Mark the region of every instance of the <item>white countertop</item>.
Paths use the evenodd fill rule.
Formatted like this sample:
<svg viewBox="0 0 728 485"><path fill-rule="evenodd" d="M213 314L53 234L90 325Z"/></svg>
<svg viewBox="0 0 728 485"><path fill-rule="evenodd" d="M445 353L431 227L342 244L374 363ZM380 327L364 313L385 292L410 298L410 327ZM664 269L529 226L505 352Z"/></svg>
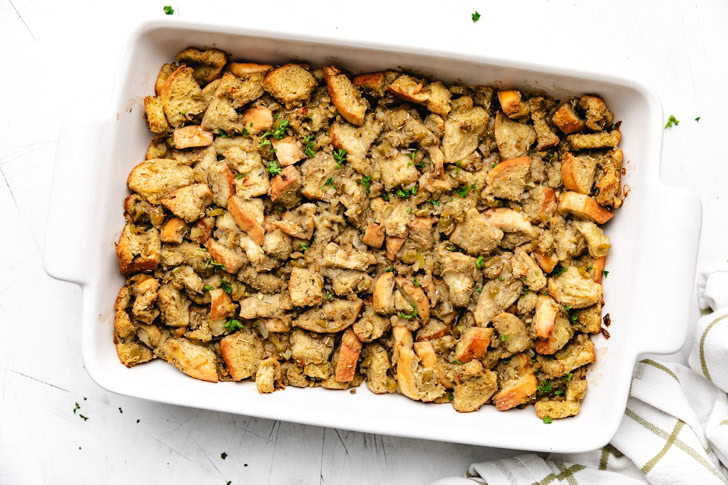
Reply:
<svg viewBox="0 0 728 485"><path fill-rule="evenodd" d="M42 255L54 152L62 119L105 111L118 54L127 30L141 18L164 17L162 7L172 0L111 2L31 0L0 0L0 287L0 483L136 483L142 480L149 483L349 483L422 483L445 475L463 475L469 462L514 453L509 451L333 430L157 404L113 395L96 386L86 374L80 353L80 288L48 278L42 268ZM184 19L223 16L244 25L312 32L460 50L466 52L516 57L548 63L577 58L581 67L635 76L658 92L667 115L674 114L681 124L664 132L663 181L696 191L702 199L705 217L698 265L727 256L728 194L722 191L728 180L728 157L722 149L725 138L728 32L728 3L722 0L689 2L675 0L586 2L553 0L494 2L391 2L323 3L283 1L254 3L194 2L186 0L171 4ZM482 15L478 23L470 21L474 9Z"/></svg>

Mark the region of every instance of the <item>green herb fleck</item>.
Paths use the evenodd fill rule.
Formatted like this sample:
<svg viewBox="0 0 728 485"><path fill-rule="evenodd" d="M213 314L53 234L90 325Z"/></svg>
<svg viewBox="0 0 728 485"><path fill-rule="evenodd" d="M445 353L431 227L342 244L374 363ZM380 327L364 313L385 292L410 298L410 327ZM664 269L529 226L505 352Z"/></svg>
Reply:
<svg viewBox="0 0 728 485"><path fill-rule="evenodd" d="M457 365L461 365L464 363L456 359L452 361L451 360L451 364Z"/></svg>
<svg viewBox="0 0 728 485"><path fill-rule="evenodd" d="M329 177L321 188L322 191L326 190L326 187L330 185L335 191L337 188L335 184L333 183L333 179L330 177Z"/></svg>
<svg viewBox="0 0 728 485"><path fill-rule="evenodd" d="M499 276L498 280L502 282L503 281L504 281L505 278L501 276Z"/></svg>
<svg viewBox="0 0 728 485"><path fill-rule="evenodd" d="M282 173L282 170L279 164L275 161L271 161L267 166L266 169L270 175L278 175Z"/></svg>
<svg viewBox="0 0 728 485"><path fill-rule="evenodd" d="M415 150L409 153L408 156L413 162L414 160L417 152L416 148Z"/></svg>
<svg viewBox="0 0 728 485"><path fill-rule="evenodd" d="M463 187L463 188L458 191L458 195L463 198L465 198L470 190L472 190L476 188L475 184L472 185Z"/></svg>
<svg viewBox="0 0 728 485"><path fill-rule="evenodd" d="M398 197L402 199L408 199L408 198L417 194L417 187L418 186L414 185L411 188L407 189L399 189L395 192Z"/></svg>
<svg viewBox="0 0 728 485"><path fill-rule="evenodd" d="M566 374L566 378L567 382L571 381L573 377L573 373L570 372Z"/></svg>
<svg viewBox="0 0 728 485"><path fill-rule="evenodd" d="M84 415L79 413L79 417L85 421L88 421L89 418Z"/></svg>
<svg viewBox="0 0 728 485"><path fill-rule="evenodd" d="M226 132L219 128L218 128L217 132L219 136L220 136L223 138L229 138L229 136Z"/></svg>
<svg viewBox="0 0 728 485"><path fill-rule="evenodd" d="M313 135L303 136L303 140L305 144L304 153L306 157L311 158L315 155L317 147L313 139Z"/></svg>
<svg viewBox="0 0 728 485"><path fill-rule="evenodd" d="M406 212L409 214L411 214L412 210L412 208L410 207L408 207Z"/></svg>
<svg viewBox="0 0 728 485"><path fill-rule="evenodd" d="M530 292L529 291L528 287L524 286L523 285L521 295L526 295Z"/></svg>
<svg viewBox="0 0 728 485"><path fill-rule="evenodd" d="M173 7L169 6L165 6L164 5L163 10L166 15L173 15L175 10L174 9Z"/></svg>
<svg viewBox="0 0 728 485"><path fill-rule="evenodd" d="M474 11L471 16L472 20L474 23L477 22L480 18L481 16L482 15L478 13L480 12Z"/></svg>
<svg viewBox="0 0 728 485"><path fill-rule="evenodd" d="M388 201L389 201L389 195L387 193L383 193L381 197L382 197L383 200Z"/></svg>
<svg viewBox="0 0 728 485"><path fill-rule="evenodd" d="M420 287L420 283L417 280L417 278L414 278L413 281L413 285L416 287Z"/></svg>
<svg viewBox="0 0 728 485"><path fill-rule="evenodd" d="M403 319L410 320L416 318L418 315L418 313L415 306L413 304L413 310L411 314L408 314L404 312L400 311L398 316Z"/></svg>
<svg viewBox="0 0 728 485"><path fill-rule="evenodd" d="M386 268L385 272L392 272L393 270L393 266L391 265Z"/></svg>
<svg viewBox="0 0 728 485"><path fill-rule="evenodd" d="M578 322L578 315L576 314L571 314L569 318L572 323L572 324Z"/></svg>
<svg viewBox="0 0 728 485"><path fill-rule="evenodd" d="M221 280L221 287L226 293L231 294L232 290L231 284L227 282L223 280L222 282Z"/></svg>
<svg viewBox="0 0 728 485"><path fill-rule="evenodd" d="M603 270L603 273L604 277L607 277L609 273L609 271Z"/></svg>
<svg viewBox="0 0 728 485"><path fill-rule="evenodd" d="M250 136L250 133L247 128L244 127L242 133L243 136Z"/></svg>
<svg viewBox="0 0 728 485"><path fill-rule="evenodd" d="M701 117L702 116L699 116L695 118L695 121L698 122L700 121Z"/></svg>
<svg viewBox="0 0 728 485"><path fill-rule="evenodd" d="M484 256L480 255L477 259L476 262L476 266L478 269L482 269L484 265Z"/></svg>
<svg viewBox="0 0 728 485"><path fill-rule="evenodd" d="M120 406L118 409L119 409L120 414L123 414L123 410Z"/></svg>
<svg viewBox="0 0 728 485"><path fill-rule="evenodd" d="M588 266L587 268L586 266L586 271L590 271L594 268L592 266Z"/></svg>
<svg viewBox="0 0 728 485"><path fill-rule="evenodd" d="M211 266L216 269L220 268L225 271L226 271L225 265L215 262L213 258L209 258L205 263L204 268L207 268Z"/></svg>
<svg viewBox="0 0 728 485"><path fill-rule="evenodd" d="M213 289L214 288L210 285L204 285L203 288L204 290L209 291Z"/></svg>
<svg viewBox="0 0 728 485"><path fill-rule="evenodd" d="M565 393L564 392L563 390L556 390L555 392L554 390L554 395L559 396Z"/></svg>
<svg viewBox="0 0 728 485"><path fill-rule="evenodd" d="M304 252L310 248L309 244L301 243L299 246L300 250Z"/></svg>
<svg viewBox="0 0 728 485"><path fill-rule="evenodd" d="M501 337L501 341L503 342L507 342L508 340L508 336L507 334L503 334Z"/></svg>
<svg viewBox="0 0 728 485"><path fill-rule="evenodd" d="M368 193L371 185L371 183L372 177L370 176L364 176L360 182L366 189Z"/></svg>
<svg viewBox="0 0 728 485"><path fill-rule="evenodd" d="M547 424L551 424L552 423L552 419L548 416L544 416L543 421L543 423Z"/></svg>
<svg viewBox="0 0 728 485"><path fill-rule="evenodd" d="M335 150L333 154L337 164L337 168L340 168L343 163L347 161L347 152L345 149Z"/></svg>
<svg viewBox="0 0 728 485"><path fill-rule="evenodd" d="M504 364L509 365L511 363L511 359L509 358L510 359L506 359L502 362L504 362Z"/></svg>
<svg viewBox="0 0 728 485"><path fill-rule="evenodd" d="M453 401L454 397L453 393L451 392L449 392L448 395L448 399L449 401Z"/></svg>
<svg viewBox="0 0 728 485"><path fill-rule="evenodd" d="M436 200L430 200L430 202L433 206L438 207L440 206L440 202Z"/></svg>
<svg viewBox="0 0 728 485"><path fill-rule="evenodd" d="M234 319L228 321L224 324L224 328L230 332L233 332L242 329L242 325L240 321Z"/></svg>
<svg viewBox="0 0 728 485"><path fill-rule="evenodd" d="M333 298L333 294L332 293L328 293L327 296L327 301L331 302Z"/></svg>
<svg viewBox="0 0 728 485"><path fill-rule="evenodd" d="M676 119L674 115L670 115L667 122L665 126L665 129L675 126L679 125L679 120Z"/></svg>
<svg viewBox="0 0 728 485"><path fill-rule="evenodd" d="M75 402L75 406L73 410L73 412L75 415L80 408L80 406L78 402Z"/></svg>
<svg viewBox="0 0 728 485"><path fill-rule="evenodd" d="M495 168L496 167L496 163L494 161L491 166L491 168Z"/></svg>
<svg viewBox="0 0 728 485"><path fill-rule="evenodd" d="M483 289L482 287L478 287L480 288L476 288L475 290L477 293L481 293Z"/></svg>
<svg viewBox="0 0 728 485"><path fill-rule="evenodd" d="M567 269L567 268L560 266L556 266L553 271L552 271L550 276L553 278L557 277L564 273Z"/></svg>
<svg viewBox="0 0 728 485"><path fill-rule="evenodd" d="M566 304L565 306L564 304L564 308L567 312L568 311L571 309L570 305Z"/></svg>
<svg viewBox="0 0 728 485"><path fill-rule="evenodd" d="M221 453L221 459L225 460L227 457L228 456L226 452L222 452L224 453Z"/></svg>
<svg viewBox="0 0 728 485"><path fill-rule="evenodd" d="M272 136L278 140L280 140L285 137L287 131L289 127L290 123L289 121L284 119L279 122L277 127L275 131L273 132Z"/></svg>

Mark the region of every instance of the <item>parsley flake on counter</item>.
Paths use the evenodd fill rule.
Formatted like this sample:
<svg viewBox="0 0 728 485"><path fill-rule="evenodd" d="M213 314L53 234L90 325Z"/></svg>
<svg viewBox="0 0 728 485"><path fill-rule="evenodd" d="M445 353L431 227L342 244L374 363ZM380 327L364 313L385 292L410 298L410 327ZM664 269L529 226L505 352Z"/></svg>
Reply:
<svg viewBox="0 0 728 485"><path fill-rule="evenodd" d="M282 170L279 164L274 160L267 165L266 169L270 175L278 175L282 173Z"/></svg>
<svg viewBox="0 0 728 485"><path fill-rule="evenodd" d="M484 265L484 256L480 255L477 259L476 262L476 266L478 269L482 269Z"/></svg>
<svg viewBox="0 0 728 485"><path fill-rule="evenodd" d="M347 151L344 149L334 150L333 155L337 164L337 168L340 168L343 163L347 161Z"/></svg>
<svg viewBox="0 0 728 485"><path fill-rule="evenodd" d="M75 415L80 408L80 406L78 402L75 402L75 406L74 407L73 412Z"/></svg>
<svg viewBox="0 0 728 485"><path fill-rule="evenodd" d="M608 276L609 272L610 271L603 270L603 276L606 277Z"/></svg>
<svg viewBox="0 0 728 485"><path fill-rule="evenodd" d="M551 424L552 423L552 419L548 416L544 416L543 421L543 423L547 424Z"/></svg>
<svg viewBox="0 0 728 485"><path fill-rule="evenodd" d="M481 16L482 15L478 13L480 12L474 11L471 16L473 23L478 22Z"/></svg>
<svg viewBox="0 0 728 485"><path fill-rule="evenodd" d="M702 116L699 116L695 118L695 121L698 122L700 121L701 117Z"/></svg>
<svg viewBox="0 0 728 485"><path fill-rule="evenodd" d="M118 409L121 415L122 413L123 415L123 410L120 406Z"/></svg>
<svg viewBox="0 0 728 485"><path fill-rule="evenodd" d="M230 332L233 332L239 330L243 328L242 323L237 320L233 319L228 321L224 324L224 328Z"/></svg>
<svg viewBox="0 0 728 485"><path fill-rule="evenodd" d="M222 452L221 455L221 459L225 460L227 458L228 454L226 452Z"/></svg>
<svg viewBox="0 0 728 485"><path fill-rule="evenodd" d="M164 5L163 10L166 15L173 15L175 11L173 7L169 6L165 6Z"/></svg>
<svg viewBox="0 0 728 485"><path fill-rule="evenodd" d="M84 415L79 413L79 417L85 421L88 421L89 418Z"/></svg>
<svg viewBox="0 0 728 485"><path fill-rule="evenodd" d="M670 115L667 122L665 126L665 129L675 126L679 125L679 120L676 119L674 115Z"/></svg>

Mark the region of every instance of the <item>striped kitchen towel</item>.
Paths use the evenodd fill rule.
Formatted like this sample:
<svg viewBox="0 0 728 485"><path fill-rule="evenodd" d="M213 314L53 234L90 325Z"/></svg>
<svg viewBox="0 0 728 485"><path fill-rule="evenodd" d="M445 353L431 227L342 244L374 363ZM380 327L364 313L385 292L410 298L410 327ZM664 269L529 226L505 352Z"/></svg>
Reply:
<svg viewBox="0 0 728 485"><path fill-rule="evenodd" d="M432 485L472 485L476 483L492 485L551 484L671 484L728 485L728 342L728 262L708 267L698 278L698 296L703 310L710 310L700 319L693 342L688 366L672 363L661 363L651 359L644 359L637 364L624 418L611 443L602 449L580 454L553 454L543 457L534 453L471 465L465 477L442 478Z"/></svg>

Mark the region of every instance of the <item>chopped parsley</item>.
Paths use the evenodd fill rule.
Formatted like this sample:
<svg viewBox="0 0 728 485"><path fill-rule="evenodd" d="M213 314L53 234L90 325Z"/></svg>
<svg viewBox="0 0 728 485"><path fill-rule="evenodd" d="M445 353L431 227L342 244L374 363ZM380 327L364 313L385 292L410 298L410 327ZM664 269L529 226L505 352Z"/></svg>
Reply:
<svg viewBox="0 0 728 485"><path fill-rule="evenodd" d="M481 16L482 15L478 13L480 12L474 11L471 16L473 23L478 22Z"/></svg>
<svg viewBox="0 0 728 485"><path fill-rule="evenodd" d="M340 168L343 163L347 161L347 151L344 149L334 150L333 155L337 164L337 168Z"/></svg>
<svg viewBox="0 0 728 485"><path fill-rule="evenodd" d="M282 170L279 164L275 161L271 161L267 166L266 169L270 175L278 175L282 173Z"/></svg>
<svg viewBox="0 0 728 485"><path fill-rule="evenodd" d="M420 287L420 283L417 280L417 278L414 278L413 281L413 285L416 287Z"/></svg>
<svg viewBox="0 0 728 485"><path fill-rule="evenodd" d="M578 315L576 314L571 314L569 318L570 318L571 323L575 323L578 322Z"/></svg>
<svg viewBox="0 0 728 485"><path fill-rule="evenodd" d="M303 136L303 140L305 144L304 153L306 157L311 158L315 155L317 147L313 140L313 135Z"/></svg>
<svg viewBox="0 0 728 485"><path fill-rule="evenodd" d="M267 138L273 134L269 131L267 131L261 135L261 138L259 143L259 147L263 147L269 145L271 145L271 141Z"/></svg>
<svg viewBox="0 0 728 485"><path fill-rule="evenodd" d="M223 138L229 138L229 135L224 131L220 128L218 128L217 132L219 136L220 136Z"/></svg>
<svg viewBox="0 0 728 485"><path fill-rule="evenodd" d="M406 212L409 214L412 212L412 208L410 207L408 207Z"/></svg>
<svg viewBox="0 0 728 485"><path fill-rule="evenodd" d="M484 265L484 256L480 255L477 259L476 262L476 266L478 269L482 269Z"/></svg>
<svg viewBox="0 0 728 485"><path fill-rule="evenodd" d="M389 195L387 193L383 193L381 197L382 197L383 200L388 201L389 201Z"/></svg>
<svg viewBox="0 0 728 485"><path fill-rule="evenodd" d="M507 334L503 334L501 337L501 341L505 343L506 342L508 341L508 336Z"/></svg>
<svg viewBox="0 0 728 485"><path fill-rule="evenodd" d="M308 244L302 243L299 246L300 250L304 252L310 248L310 246Z"/></svg>
<svg viewBox="0 0 728 485"><path fill-rule="evenodd" d="M556 390L555 392L554 390L554 395L559 396L565 393L564 392L563 390Z"/></svg>
<svg viewBox="0 0 728 485"><path fill-rule="evenodd" d="M224 328L230 332L233 332L242 329L242 325L240 321L234 319L228 321L224 324Z"/></svg>
<svg viewBox="0 0 728 485"><path fill-rule="evenodd" d="M665 126L665 129L675 126L679 125L679 120L676 119L674 115L671 114L669 117L667 122Z"/></svg>
<svg viewBox="0 0 728 485"><path fill-rule="evenodd" d="M393 266L391 265L386 268L385 272L392 272L393 270Z"/></svg>
<svg viewBox="0 0 728 485"><path fill-rule="evenodd" d="M242 179L244 176L245 175L238 173L240 174L237 174L235 178L236 178L236 180Z"/></svg>
<svg viewBox="0 0 728 485"><path fill-rule="evenodd" d="M567 312L568 311L571 309L570 305L566 304L565 306L564 304L564 308Z"/></svg>
<svg viewBox="0 0 728 485"><path fill-rule="evenodd" d="M223 280L220 285L221 287L226 293L231 294L232 290L232 286L227 282Z"/></svg>
<svg viewBox="0 0 728 485"><path fill-rule="evenodd" d="M123 414L123 410L120 406L118 409L119 409L120 414Z"/></svg>
<svg viewBox="0 0 728 485"><path fill-rule="evenodd" d="M333 179L330 177L329 177L321 188L322 191L326 190L326 187L330 185L335 191L337 188L337 186L333 183Z"/></svg>
<svg viewBox="0 0 728 485"><path fill-rule="evenodd" d="M210 285L204 285L203 288L204 290L209 291L213 289L214 288Z"/></svg>
<svg viewBox="0 0 728 485"><path fill-rule="evenodd" d="M452 245L449 245L447 249L452 252L453 252L457 249Z"/></svg>
<svg viewBox="0 0 728 485"><path fill-rule="evenodd" d="M464 363L456 359L452 361L451 364L460 365L461 365Z"/></svg>
<svg viewBox="0 0 728 485"><path fill-rule="evenodd" d="M509 365L511 363L511 359L509 358L510 359L506 359L503 361L505 365Z"/></svg>
<svg viewBox="0 0 728 485"><path fill-rule="evenodd" d="M522 289L521 295L527 295L529 293L529 289L525 286L523 286Z"/></svg>
<svg viewBox="0 0 728 485"><path fill-rule="evenodd" d="M454 397L453 393L451 392L449 392L448 395L448 399L449 401L453 401Z"/></svg>
<svg viewBox="0 0 728 485"><path fill-rule="evenodd" d="M546 380L537 386L537 391L542 394L547 394L551 392L552 391L552 387L551 383L547 380Z"/></svg>
<svg viewBox="0 0 728 485"><path fill-rule="evenodd" d="M228 454L226 452L222 452L224 453L221 453L221 459L225 460L227 458Z"/></svg>
<svg viewBox="0 0 728 485"><path fill-rule="evenodd" d="M695 121L698 122L700 121L701 117L702 116L699 116L695 118Z"/></svg>
<svg viewBox="0 0 728 485"><path fill-rule="evenodd" d="M570 372L566 374L566 378L567 382L572 380L573 376L573 373Z"/></svg>
<svg viewBox="0 0 728 485"><path fill-rule="evenodd" d="M469 191L475 189L477 185L473 184L472 185L463 187L463 188L458 191L458 195L463 198L466 197Z"/></svg>
<svg viewBox="0 0 728 485"><path fill-rule="evenodd" d="M137 424L140 423L140 419L137 419L136 422Z"/></svg>
<svg viewBox="0 0 728 485"><path fill-rule="evenodd" d="M327 301L331 302L333 298L333 294L332 293L328 293L327 296Z"/></svg>
<svg viewBox="0 0 728 485"><path fill-rule="evenodd" d="M588 266L587 268L586 266L586 271L590 271L594 268L592 266Z"/></svg>
<svg viewBox="0 0 728 485"><path fill-rule="evenodd" d="M410 320L415 318L419 315L418 314L415 304L411 304L413 308L412 314L408 314L404 312L400 311L398 316L403 319Z"/></svg>
<svg viewBox="0 0 728 485"><path fill-rule="evenodd" d="M494 161L491 166L491 168L495 168L496 167L496 163Z"/></svg>
<svg viewBox="0 0 728 485"><path fill-rule="evenodd" d="M408 156L414 162L417 151L415 148L415 150L409 153Z"/></svg>
<svg viewBox="0 0 728 485"><path fill-rule="evenodd" d="M216 269L220 268L225 271L226 271L225 265L215 262L213 258L209 258L205 263L204 268L207 268L211 266Z"/></svg>
<svg viewBox="0 0 728 485"><path fill-rule="evenodd" d="M504 281L505 278L501 276L499 276L498 280L502 282L503 281Z"/></svg>
<svg viewBox="0 0 728 485"><path fill-rule="evenodd" d="M277 128L272 134L275 139L280 140L285 137L287 131L289 127L290 123L289 121L284 119L279 122Z"/></svg>
<svg viewBox="0 0 728 485"><path fill-rule="evenodd" d="M79 417L85 421L88 421L89 418L88 417L84 415L79 413Z"/></svg>
<svg viewBox="0 0 728 485"><path fill-rule="evenodd" d="M173 7L169 6L165 6L164 5L163 10L166 15L173 15L175 10L174 9Z"/></svg>
<svg viewBox="0 0 728 485"><path fill-rule="evenodd" d="M607 277L609 273L609 271L603 270L603 273L604 277Z"/></svg>
<svg viewBox="0 0 728 485"><path fill-rule="evenodd" d="M476 288L475 290L477 293L481 293L483 289L482 287L478 287L480 288Z"/></svg>
<svg viewBox="0 0 728 485"><path fill-rule="evenodd" d="M556 266L553 271L552 271L550 276L553 278L557 277L564 273L567 269L567 268L560 266Z"/></svg>
<svg viewBox="0 0 728 485"><path fill-rule="evenodd" d="M75 415L80 408L80 406L78 402L75 402L75 406L73 410L73 412Z"/></svg>
<svg viewBox="0 0 728 485"><path fill-rule="evenodd" d="M360 182L366 189L368 193L371 185L371 183L372 177L370 176L364 176Z"/></svg>
<svg viewBox="0 0 728 485"><path fill-rule="evenodd" d="M548 416L544 416L543 421L543 423L547 424L551 424L552 423L552 419Z"/></svg>
<svg viewBox="0 0 728 485"><path fill-rule="evenodd" d="M440 206L440 202L436 200L430 200L430 202L433 206L438 207Z"/></svg>
<svg viewBox="0 0 728 485"><path fill-rule="evenodd" d="M408 198L417 194L417 186L415 185L408 189L397 189L396 194L399 198L404 199L408 199Z"/></svg>

